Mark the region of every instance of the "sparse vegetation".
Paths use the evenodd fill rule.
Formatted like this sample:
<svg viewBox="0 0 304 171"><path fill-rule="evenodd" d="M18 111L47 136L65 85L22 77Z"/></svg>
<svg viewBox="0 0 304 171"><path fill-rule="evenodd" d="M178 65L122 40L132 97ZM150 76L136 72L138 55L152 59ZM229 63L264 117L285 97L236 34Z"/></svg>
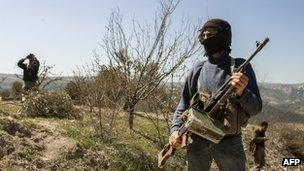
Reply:
<svg viewBox="0 0 304 171"><path fill-rule="evenodd" d="M287 126L281 125L280 129L277 131L280 131L281 139L280 139L283 143L284 141L285 149L285 150L296 157L301 158L301 160L304 160L304 130L301 130L294 127Z"/></svg>
<svg viewBox="0 0 304 171"><path fill-rule="evenodd" d="M128 121L124 114L118 114L111 141L107 141L97 134L92 123L87 107L78 107L81 112L85 113L83 120L77 120L50 118L23 117L16 119L13 117L9 120L5 118L0 119L0 124L9 126L0 127L0 158L2 157L0 164L5 169L19 170L23 168L34 170L38 168L47 170L58 169L71 169L75 168L84 170L88 169L95 170L101 168L107 170L156 170L156 155L161 147L159 143L158 132L155 128L155 123L151 122L152 115L156 123L155 114L138 112L144 117L135 117L135 124L136 130L129 131L128 126ZM282 170L279 160L283 157L297 155L287 150L289 144L293 143L300 145L301 140L299 132L295 131L295 127L289 127L290 129L285 129L286 134L291 133L293 137L281 137L282 125L272 124L267 134L272 139L266 143L266 155L268 163L267 168L278 170ZM166 166L166 170L182 170L185 165L185 150L179 150L174 157L169 160ZM254 130L251 125L243 131L245 151L252 136ZM168 135L166 122L160 113L159 126L161 136L166 139ZM10 104L2 104L0 107L9 114L13 111L17 111L20 106L7 106ZM252 154L246 151L249 169L253 167ZM107 125L106 115L101 115L101 124ZM26 136L24 130L29 130L32 136ZM48 159L49 154L53 154L52 160ZM106 110L103 109L102 112L109 112L110 109ZM57 151L55 156L52 151ZM212 170L217 170L214 165Z"/></svg>

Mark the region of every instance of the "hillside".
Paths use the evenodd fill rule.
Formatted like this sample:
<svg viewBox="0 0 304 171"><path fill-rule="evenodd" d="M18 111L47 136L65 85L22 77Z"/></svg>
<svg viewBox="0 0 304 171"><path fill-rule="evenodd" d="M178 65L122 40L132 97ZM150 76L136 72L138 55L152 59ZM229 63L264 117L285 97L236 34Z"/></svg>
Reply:
<svg viewBox="0 0 304 171"><path fill-rule="evenodd" d="M283 109L286 111L289 111L301 114L304 114L304 84L279 84L261 83L259 86L262 97L265 104L278 108Z"/></svg>
<svg viewBox="0 0 304 171"><path fill-rule="evenodd" d="M258 123L262 121L269 121L275 123L297 123L304 124L304 116L303 114L295 113L297 112L288 111L282 107L274 107L266 104L266 105L263 106L263 109L261 113L255 116L251 117L250 122L253 123Z"/></svg>
<svg viewBox="0 0 304 171"><path fill-rule="evenodd" d="M105 141L102 137L106 135L96 135L92 124L88 116L80 120L76 120L49 118L33 118L22 116L18 113L21 103L5 103L0 104L0 167L6 170L35 170L39 169L56 170L78 169L83 170L130 170L155 170L157 165L155 155L160 148L155 135L156 131L152 129L152 125L145 120L141 123L136 124L136 131L128 131L127 120L124 115L119 116L117 129L107 136ZM82 113L87 113L86 108L80 107ZM148 135L152 139L145 139ZM173 168L180 166L173 164Z"/></svg>
<svg viewBox="0 0 304 171"><path fill-rule="evenodd" d="M13 102L1 102L0 107L0 121L1 125L0 130L0 167L6 170L92 170L156 170L156 154L162 147L157 136L157 131L149 119L145 117L136 117L136 123L134 132L127 129L127 118L121 113L117 119L117 126L110 136L102 138L95 133L93 126L88 117L86 117L89 112L85 107L78 106L84 118L80 120L48 118L33 118L20 115L19 111L21 103ZM293 124L271 124L268 135L271 139L267 144L266 156L267 162L266 170L283 170L280 160L284 157L291 157L294 155L286 150L286 143L288 142L281 137L282 128L296 129ZM248 169L253 168L253 160L252 155L248 150L255 126L250 124L243 132L244 145L248 162ZM169 160L165 170L180 170L185 167L185 150L179 150L176 155ZM161 139L167 141L167 136L165 125L161 123L163 132ZM301 124L296 126L304 138L304 126ZM212 170L217 170L213 162Z"/></svg>
<svg viewBox="0 0 304 171"><path fill-rule="evenodd" d="M250 123L257 123L263 121L268 121L276 123L299 123L304 124L304 84L277 84L261 83L259 86L261 95L263 100L263 108L262 112L258 115L251 118Z"/></svg>
<svg viewBox="0 0 304 171"><path fill-rule="evenodd" d="M2 90L5 89L10 89L11 86L13 82L19 81L23 81L16 76L17 75L11 74L0 74L0 79L1 81L4 77L5 78L4 82L1 83L0 87Z"/></svg>

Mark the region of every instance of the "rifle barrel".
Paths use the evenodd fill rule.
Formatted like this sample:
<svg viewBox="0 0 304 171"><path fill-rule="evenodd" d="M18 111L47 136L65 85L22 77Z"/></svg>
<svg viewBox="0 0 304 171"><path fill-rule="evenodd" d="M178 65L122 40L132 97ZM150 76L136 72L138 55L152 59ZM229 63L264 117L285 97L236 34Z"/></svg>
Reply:
<svg viewBox="0 0 304 171"><path fill-rule="evenodd" d="M245 68L257 53L268 43L270 39L268 37L260 44L259 45L256 49L245 62L236 69L236 72L239 72L244 70Z"/></svg>

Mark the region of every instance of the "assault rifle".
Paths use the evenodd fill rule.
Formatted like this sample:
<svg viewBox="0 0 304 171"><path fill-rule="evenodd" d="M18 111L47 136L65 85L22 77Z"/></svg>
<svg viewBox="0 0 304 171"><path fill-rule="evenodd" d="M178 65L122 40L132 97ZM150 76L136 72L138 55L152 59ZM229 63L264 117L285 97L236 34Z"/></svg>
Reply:
<svg viewBox="0 0 304 171"><path fill-rule="evenodd" d="M207 102L203 104L203 109L199 110L192 107L193 103L186 112L186 113L191 115L193 117L185 116L184 113L182 119L184 122L178 132L178 137L181 137L188 132L197 133L209 134L209 137L203 136L206 138L216 143L218 143L225 134L222 130L220 125L222 125L217 121L212 119L215 112L219 109L220 105L224 103L233 93L235 91L235 87L230 84L231 78L226 81L212 97ZM158 167L162 169L167 159L174 154L177 148L173 148L168 142L164 147L158 154ZM235 72L243 72L246 67L258 52L260 52L263 47L269 42L269 38L267 38L261 43L257 42L257 46L256 50L252 53L246 61L233 71ZM206 124L199 121L200 119L208 122ZM205 128L209 125L212 130ZM198 116L199 119L196 119L195 116ZM202 134L197 134L200 135Z"/></svg>

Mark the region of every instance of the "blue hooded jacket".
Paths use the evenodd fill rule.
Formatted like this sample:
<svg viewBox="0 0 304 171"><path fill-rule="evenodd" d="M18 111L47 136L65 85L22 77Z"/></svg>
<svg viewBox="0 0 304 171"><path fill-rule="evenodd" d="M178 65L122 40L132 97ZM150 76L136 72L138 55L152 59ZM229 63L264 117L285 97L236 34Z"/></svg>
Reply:
<svg viewBox="0 0 304 171"><path fill-rule="evenodd" d="M231 56L228 54L223 54L219 59L215 60L211 57L204 61L197 63L190 72L186 78L182 91L182 95L181 99L173 116L172 124L171 129L171 133L174 131L178 131L181 126L183 122L180 117L183 112L188 109L191 99L198 90L201 91L216 92L225 82L231 75L230 66ZM262 108L262 100L259 91L255 75L251 65L249 64L245 69L244 74L249 78L249 82L241 96L236 98L238 102L245 111L250 115L255 115L261 112ZM240 66L245 60L241 58L235 58L235 67Z"/></svg>

